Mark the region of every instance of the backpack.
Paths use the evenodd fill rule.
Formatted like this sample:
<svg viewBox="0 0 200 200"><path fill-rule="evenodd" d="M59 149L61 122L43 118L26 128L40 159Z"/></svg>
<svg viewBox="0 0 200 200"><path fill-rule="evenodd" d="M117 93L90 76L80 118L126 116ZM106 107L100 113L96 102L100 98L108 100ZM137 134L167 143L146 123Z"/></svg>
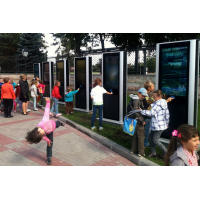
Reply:
<svg viewBox="0 0 200 200"><path fill-rule="evenodd" d="M133 101L135 100L131 99L128 104L127 109L127 114L131 111L133 110Z"/></svg>

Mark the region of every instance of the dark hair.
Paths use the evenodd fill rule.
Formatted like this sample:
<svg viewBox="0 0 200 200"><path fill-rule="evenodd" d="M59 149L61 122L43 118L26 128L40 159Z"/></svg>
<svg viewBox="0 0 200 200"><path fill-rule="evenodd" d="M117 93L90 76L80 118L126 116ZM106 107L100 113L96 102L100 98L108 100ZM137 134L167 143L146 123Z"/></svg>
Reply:
<svg viewBox="0 0 200 200"><path fill-rule="evenodd" d="M157 95L157 96L162 98L163 99L167 99L167 96L160 90L155 90L153 93Z"/></svg>
<svg viewBox="0 0 200 200"><path fill-rule="evenodd" d="M95 87L101 83L101 79L97 78L96 78L94 82L93 87Z"/></svg>
<svg viewBox="0 0 200 200"><path fill-rule="evenodd" d="M39 83L44 85L44 82L41 80L39 80Z"/></svg>
<svg viewBox="0 0 200 200"><path fill-rule="evenodd" d="M10 79L8 77L4 77L6 78L3 78L4 83L8 83Z"/></svg>
<svg viewBox="0 0 200 200"><path fill-rule="evenodd" d="M35 143L35 144L39 143L42 139L43 136L38 132L38 127L36 127L32 130L27 132L27 134L25 138L27 141L28 142L31 144Z"/></svg>
<svg viewBox="0 0 200 200"><path fill-rule="evenodd" d="M167 153L165 157L165 165L168 166L169 166L170 157L177 149L177 143L183 144L180 142L182 141L186 142L189 141L191 139L196 137L199 136L199 131L193 126L186 124L182 124L178 129L178 133L176 134L181 134L181 138L178 138L178 136L172 136L170 142L170 144L169 144Z"/></svg>

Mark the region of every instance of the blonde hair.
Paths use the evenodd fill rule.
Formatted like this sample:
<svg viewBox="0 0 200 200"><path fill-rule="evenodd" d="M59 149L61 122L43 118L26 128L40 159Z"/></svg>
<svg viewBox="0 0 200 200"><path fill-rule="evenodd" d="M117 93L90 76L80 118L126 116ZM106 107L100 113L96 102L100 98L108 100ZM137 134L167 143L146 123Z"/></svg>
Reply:
<svg viewBox="0 0 200 200"><path fill-rule="evenodd" d="M144 87L147 91L149 87L152 87L153 83L152 81L147 81L146 83L145 81Z"/></svg>

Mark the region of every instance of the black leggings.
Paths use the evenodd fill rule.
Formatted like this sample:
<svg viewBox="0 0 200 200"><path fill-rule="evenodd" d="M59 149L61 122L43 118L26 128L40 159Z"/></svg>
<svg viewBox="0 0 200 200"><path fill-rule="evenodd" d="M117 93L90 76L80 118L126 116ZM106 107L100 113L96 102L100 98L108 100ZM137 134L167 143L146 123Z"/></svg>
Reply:
<svg viewBox="0 0 200 200"><path fill-rule="evenodd" d="M6 117L11 116L11 112L13 108L13 99L3 99L4 109L4 117Z"/></svg>

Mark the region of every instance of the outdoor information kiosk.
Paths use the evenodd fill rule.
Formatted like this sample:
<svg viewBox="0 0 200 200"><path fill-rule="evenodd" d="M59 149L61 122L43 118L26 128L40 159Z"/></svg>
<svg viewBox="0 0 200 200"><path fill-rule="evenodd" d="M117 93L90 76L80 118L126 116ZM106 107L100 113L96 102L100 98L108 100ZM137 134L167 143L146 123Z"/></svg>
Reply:
<svg viewBox="0 0 200 200"><path fill-rule="evenodd" d="M106 121L111 122L117 124L123 124L124 116L126 115L127 89L127 52L121 51L119 52L107 53L103 53L102 62L102 74L103 76L102 81L102 85L105 89L105 90L109 92L113 91L112 95L103 94L103 102L104 103L103 110L103 121Z"/></svg>
<svg viewBox="0 0 200 200"><path fill-rule="evenodd" d="M69 60L67 59L63 59L65 60L60 60L56 61L56 80L59 80L61 85L60 84L59 91L60 89L60 94L62 97L62 99L59 99L59 103L60 103L64 104L65 102L64 100L67 87L68 85L69 87Z"/></svg>
<svg viewBox="0 0 200 200"><path fill-rule="evenodd" d="M169 97L174 95L175 99L168 103L168 107L170 115L170 120L168 129L162 133L161 137L164 138L169 139L173 130L177 130L181 124L188 124L197 127L197 120L198 98L198 93L199 59L199 40L188 40L186 41L181 41L165 43L157 44L156 47L156 89L160 89L165 94Z"/></svg>
<svg viewBox="0 0 200 200"><path fill-rule="evenodd" d="M34 77L39 77L37 78L41 79L41 67L40 63L34 63L33 66L34 73Z"/></svg>
<svg viewBox="0 0 200 200"><path fill-rule="evenodd" d="M78 111L89 112L91 109L92 111L92 99L90 98L90 94L92 87L92 58L87 56L85 57L78 57L74 58L75 76L74 81L75 81L74 85L76 91L79 87L80 88L79 92L75 94L75 106L74 110L80 110Z"/></svg>
<svg viewBox="0 0 200 200"><path fill-rule="evenodd" d="M52 90L54 86L54 77L53 62L43 62L42 65L42 79L45 85L45 92L43 96L45 97L49 97L52 98Z"/></svg>

